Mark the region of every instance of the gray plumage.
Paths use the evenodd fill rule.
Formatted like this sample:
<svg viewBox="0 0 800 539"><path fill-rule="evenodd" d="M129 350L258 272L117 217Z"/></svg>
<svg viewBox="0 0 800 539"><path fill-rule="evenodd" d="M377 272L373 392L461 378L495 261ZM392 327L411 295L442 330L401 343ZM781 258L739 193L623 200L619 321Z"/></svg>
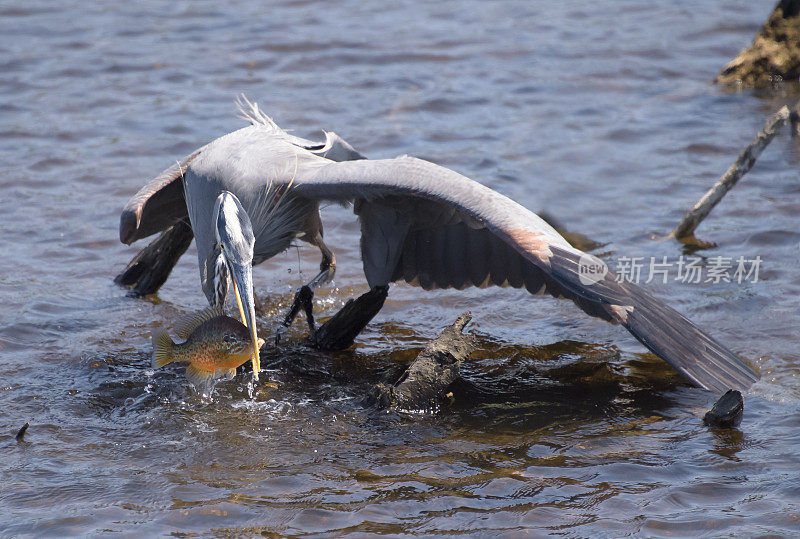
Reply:
<svg viewBox="0 0 800 539"><path fill-rule="evenodd" d="M221 192L230 192L240 201L254 232L253 264L257 264L288 248L297 236L325 251L319 214L319 201L352 202L361 226L361 251L366 280L372 288L403 280L426 289L507 286L526 289L531 293L568 298L588 314L624 326L642 343L700 387L716 390L747 389L759 377L747 364L671 308L633 284L618 282L611 271L595 284L582 284L578 271L579 260L597 260L574 248L540 217L506 197L449 169L412 157L368 161L334 133L327 133L325 143L317 144L287 134L249 104L245 114L253 124L209 143L145 186L126 207L121 218L120 237L125 244L151 234L188 215L197 242L202 288L214 304L214 268L219 254L214 229L214 204ZM184 190L175 188L182 178Z"/></svg>

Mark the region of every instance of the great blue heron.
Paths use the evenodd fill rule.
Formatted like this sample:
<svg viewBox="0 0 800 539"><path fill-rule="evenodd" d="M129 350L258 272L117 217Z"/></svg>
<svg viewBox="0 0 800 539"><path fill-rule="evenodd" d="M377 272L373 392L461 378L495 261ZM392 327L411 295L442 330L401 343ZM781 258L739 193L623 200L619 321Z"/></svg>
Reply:
<svg viewBox="0 0 800 539"><path fill-rule="evenodd" d="M386 289L391 282L403 280L427 289L508 286L570 299L587 314L624 326L644 345L701 388L720 391L730 388L747 389L759 375L736 355L671 308L633 284L618 281L612 271L587 279L580 273L585 264L603 266L600 260L574 248L540 217L506 197L451 170L424 160L403 156L393 159L367 160L334 133L326 133L325 144L315 144L286 133L248 101L242 109L251 125L221 137L196 151L149 183L132 198L121 215L120 238L127 244L171 226L188 216L197 246L202 288L212 306L225 301L230 274L242 318L257 340L251 272L252 266L284 251L297 236L322 251L321 270L310 287L329 281L335 270L335 258L324 242L319 210L320 201L352 202L361 225L361 250L365 277L372 290ZM259 375L259 355L253 358L254 376Z"/></svg>

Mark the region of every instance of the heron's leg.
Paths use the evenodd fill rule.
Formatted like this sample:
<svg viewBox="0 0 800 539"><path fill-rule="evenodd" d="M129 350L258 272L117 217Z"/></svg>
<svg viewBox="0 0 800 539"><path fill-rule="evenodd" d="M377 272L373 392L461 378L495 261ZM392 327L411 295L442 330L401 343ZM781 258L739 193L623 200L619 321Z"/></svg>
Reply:
<svg viewBox="0 0 800 539"><path fill-rule="evenodd" d="M329 283L334 278L336 267L336 262L334 253L330 250L324 242L321 235L318 232L311 243L319 248L322 255L322 259L320 265L320 271L307 285L312 291L321 285Z"/></svg>
<svg viewBox="0 0 800 539"><path fill-rule="evenodd" d="M322 258L320 265L320 271L309 283L301 287L295 294L293 303L287 315L276 333L275 343L278 343L286 329L291 325L302 308L306 316L309 328L312 334L316 331L313 314L313 301L314 289L331 281L335 273L336 263L334 254L325 244L320 233L316 233L308 242L316 246L321 250Z"/></svg>
<svg viewBox="0 0 800 539"><path fill-rule="evenodd" d="M292 306L290 310L282 323L283 329L290 326L302 308L306 315L310 331L314 333L315 329L313 314L313 291L309 285L304 285L296 292ZM276 343L279 342L280 332L276 337Z"/></svg>

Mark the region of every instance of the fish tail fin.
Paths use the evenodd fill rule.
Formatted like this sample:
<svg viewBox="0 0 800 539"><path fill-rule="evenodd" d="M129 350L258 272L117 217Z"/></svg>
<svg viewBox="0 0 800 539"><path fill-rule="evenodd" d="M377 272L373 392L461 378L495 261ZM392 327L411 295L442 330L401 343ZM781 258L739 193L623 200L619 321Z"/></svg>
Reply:
<svg viewBox="0 0 800 539"><path fill-rule="evenodd" d="M152 362L154 368L160 368L176 359L173 353L175 344L166 332L161 331L153 333L152 338L153 351Z"/></svg>
<svg viewBox="0 0 800 539"><path fill-rule="evenodd" d="M215 370L205 370L197 367L193 364L189 364L186 370L186 376L189 381L198 388L205 388L213 379L215 374Z"/></svg>

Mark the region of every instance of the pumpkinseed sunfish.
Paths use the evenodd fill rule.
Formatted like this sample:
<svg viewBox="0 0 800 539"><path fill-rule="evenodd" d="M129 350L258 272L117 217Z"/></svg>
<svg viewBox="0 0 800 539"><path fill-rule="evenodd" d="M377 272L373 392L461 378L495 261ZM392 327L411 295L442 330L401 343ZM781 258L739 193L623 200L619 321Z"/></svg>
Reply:
<svg viewBox="0 0 800 539"><path fill-rule="evenodd" d="M213 307L188 316L180 322L176 334L183 342L175 343L165 331L157 331L152 334L154 368L159 368L171 362L189 362L185 377L197 387L204 387L211 381L218 378L232 379L235 375L237 367L250 359L254 353L254 349L250 332L245 325L235 319L223 314L222 309ZM258 339L259 348L264 343L263 339Z"/></svg>

